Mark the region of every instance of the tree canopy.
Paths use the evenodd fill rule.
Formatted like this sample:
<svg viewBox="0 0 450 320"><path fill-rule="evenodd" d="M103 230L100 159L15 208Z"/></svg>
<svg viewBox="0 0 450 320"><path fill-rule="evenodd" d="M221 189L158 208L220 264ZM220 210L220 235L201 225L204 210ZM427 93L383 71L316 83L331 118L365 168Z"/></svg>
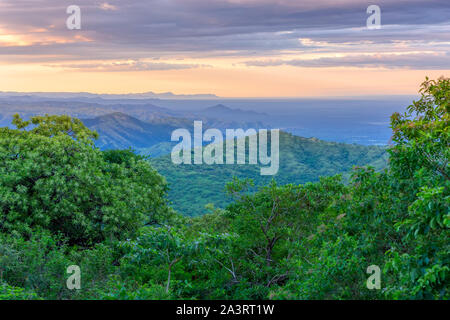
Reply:
<svg viewBox="0 0 450 320"><path fill-rule="evenodd" d="M13 121L18 129L0 128L0 219L0 228L2 232L15 233L29 237L36 228L48 230L55 234L61 234L74 244L89 245L111 238L123 239L131 236L144 224L163 214L167 209L164 198L166 187L165 180L145 161L137 157L128 159L125 163L119 163L93 146L92 139L96 137L96 133L89 130L77 119L72 119L67 116L45 116L33 117L28 121L24 121L17 115Z"/></svg>

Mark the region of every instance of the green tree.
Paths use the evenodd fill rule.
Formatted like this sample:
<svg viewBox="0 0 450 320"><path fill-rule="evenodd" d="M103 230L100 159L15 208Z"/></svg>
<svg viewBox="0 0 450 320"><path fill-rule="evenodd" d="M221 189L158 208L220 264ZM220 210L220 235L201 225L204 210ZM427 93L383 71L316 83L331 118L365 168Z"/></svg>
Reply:
<svg viewBox="0 0 450 320"><path fill-rule="evenodd" d="M94 147L92 139L97 135L85 127L79 120L64 116L33 117L30 121L24 121L17 115L14 120L17 129L0 128L0 232L16 233L29 238L33 231L40 228L49 230L55 234L61 233L71 244L88 245L107 239L124 239L133 235L145 223L157 220L169 213L165 202L166 182L146 161L139 159L130 159L125 163L107 162L101 151Z"/></svg>
<svg viewBox="0 0 450 320"><path fill-rule="evenodd" d="M449 241L450 213L450 168L449 164L450 152L450 80L443 77L437 80L426 79L421 88L421 98L408 107L408 111L404 115L396 114L392 115L392 126L394 133L394 146L390 151L390 167L398 185L403 186L402 194L408 194L409 205L403 218L396 222L397 231L406 233L407 247L389 250L389 261L387 265L387 270L395 272L400 278L389 286L389 295L398 298L449 298L447 286L449 281L450 245Z"/></svg>
<svg viewBox="0 0 450 320"><path fill-rule="evenodd" d="M173 269L185 258L193 253L196 248L196 244L187 240L174 228L166 226L167 227L148 227L143 229L136 240L123 242L120 246L127 252L122 261L128 274L134 274L134 276L145 282L153 278L154 270L162 266L167 273L165 292L169 293L172 277Z"/></svg>

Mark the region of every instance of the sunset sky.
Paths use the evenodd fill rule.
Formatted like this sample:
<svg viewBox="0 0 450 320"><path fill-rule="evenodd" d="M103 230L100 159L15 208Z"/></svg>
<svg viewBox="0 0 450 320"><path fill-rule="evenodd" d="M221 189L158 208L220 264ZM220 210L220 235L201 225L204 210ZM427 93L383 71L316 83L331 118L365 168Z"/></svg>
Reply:
<svg viewBox="0 0 450 320"><path fill-rule="evenodd" d="M449 76L450 66L450 0L403 1L399 0L290 0L98 0L0 0L0 91L50 91L107 93L172 92L179 94L211 93L224 97L308 97L408 94L414 94L426 75L435 78L442 75ZM380 5L382 29L370 30L366 27L367 7L372 4ZM66 7L77 4L81 9L81 30L68 30Z"/></svg>

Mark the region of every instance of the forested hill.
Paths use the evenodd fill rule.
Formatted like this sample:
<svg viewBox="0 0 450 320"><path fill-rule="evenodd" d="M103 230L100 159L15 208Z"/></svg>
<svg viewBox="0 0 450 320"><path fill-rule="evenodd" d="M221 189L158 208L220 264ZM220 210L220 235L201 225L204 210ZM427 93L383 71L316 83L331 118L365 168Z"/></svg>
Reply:
<svg viewBox="0 0 450 320"><path fill-rule="evenodd" d="M157 118L147 121L143 121L123 113L117 112L90 119L84 119L83 123L92 130L99 132L99 137L95 142L96 146L102 149L108 149L147 148L169 140L171 132L178 128L188 128L192 127L192 122L182 118L166 117L168 118Z"/></svg>
<svg viewBox="0 0 450 320"><path fill-rule="evenodd" d="M177 116L152 114L150 119L146 119L142 120L128 114L120 112L115 112L92 118L82 119L83 124L99 133L99 137L95 142L96 146L103 150L118 149L126 149L131 148L150 155L154 157L160 154L166 154L167 145L173 145L170 141L172 132L177 129L182 128L192 131L194 120L190 118L186 118L182 116ZM213 119L200 117L195 120L203 121L203 128L217 128L223 131L227 128L267 128L264 124L259 121ZM241 114L247 114L242 111L229 109L234 113L234 117L239 119ZM228 116L232 118L233 114Z"/></svg>
<svg viewBox="0 0 450 320"><path fill-rule="evenodd" d="M173 204L173 207L181 213L194 216L206 213L205 205L211 203L218 207L224 207L231 201L224 193L225 184L235 177L242 179L247 178L253 179L256 186L266 185L273 179L280 184L301 184L307 182L318 181L320 176L329 176L341 173L345 175L355 166L371 165L380 170L386 166L388 156L385 147L373 146L365 146L322 141L314 138L305 138L292 135L284 132L280 132L280 167L277 176L260 176L260 165L173 165L170 154L150 160L153 166L167 179L170 188L169 197Z"/></svg>

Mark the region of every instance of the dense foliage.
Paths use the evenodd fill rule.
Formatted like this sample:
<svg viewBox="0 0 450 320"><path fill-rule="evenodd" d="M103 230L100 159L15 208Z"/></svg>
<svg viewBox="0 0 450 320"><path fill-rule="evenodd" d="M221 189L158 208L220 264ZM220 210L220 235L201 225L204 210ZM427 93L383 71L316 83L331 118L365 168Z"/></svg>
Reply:
<svg viewBox="0 0 450 320"><path fill-rule="evenodd" d="M273 178L279 184L302 184L308 182L318 181L320 176L331 176L337 174L344 173L346 181L353 166L371 165L378 169L386 168L388 155L385 148L380 146L366 146L322 141L314 138L304 138L280 131L280 167L278 173L274 176L261 176L260 171L261 165L241 165L237 164L217 165L212 166L207 164L195 165L176 165L172 163L170 154L156 158L151 159L152 164L167 180L170 185L168 195L174 209L186 215L195 216L205 214L205 205L212 203L217 207L224 208L234 200L230 197L224 196L225 185L233 176L242 179L252 179L256 187L262 187L269 184Z"/></svg>
<svg viewBox="0 0 450 320"><path fill-rule="evenodd" d="M60 234L72 244L91 245L112 238L123 239L134 235L143 223L165 211L163 196L166 186L163 178L144 161L131 159L124 164L111 162L104 154L94 147L91 139L97 135L89 130L79 121L65 116L33 117L30 122L24 122L17 116L14 121L17 130L3 128L0 132L0 209L2 213L0 217L0 231L29 238L36 229L50 230L55 235ZM35 125L32 129L26 130L30 124Z"/></svg>
<svg viewBox="0 0 450 320"><path fill-rule="evenodd" d="M382 171L369 167L355 167L347 183L338 175L299 185L272 181L261 187L250 179L233 179L226 187L227 194L235 200L224 209L208 206L209 214L197 217L175 214L165 204L166 184L145 159L127 150L98 151L91 142L95 135L74 118L50 116L33 118L31 124L15 118L16 130L0 129L0 299L449 299L449 230L450 224L449 161L450 80L443 78L423 82L421 99L413 103L406 113L392 115L393 143L389 150L389 166ZM66 268L71 265L81 266L81 290L68 290ZM378 266L382 273L380 290L367 288L368 266Z"/></svg>

